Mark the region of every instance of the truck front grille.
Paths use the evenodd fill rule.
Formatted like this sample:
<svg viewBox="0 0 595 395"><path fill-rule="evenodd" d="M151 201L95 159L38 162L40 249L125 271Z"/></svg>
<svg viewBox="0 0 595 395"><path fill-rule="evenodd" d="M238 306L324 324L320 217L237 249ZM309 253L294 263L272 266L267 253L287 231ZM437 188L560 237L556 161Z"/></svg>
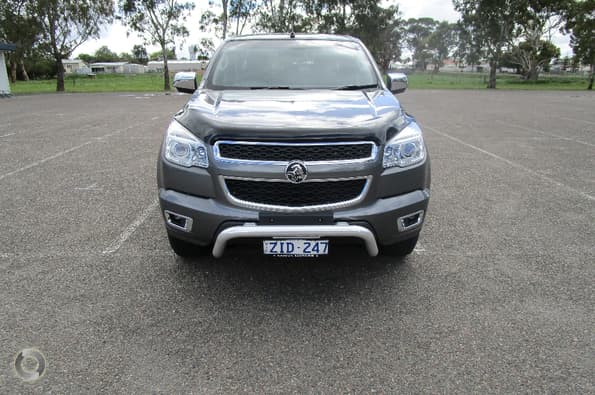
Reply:
<svg viewBox="0 0 595 395"><path fill-rule="evenodd" d="M260 142L224 141L220 141L215 144L215 153L218 158L226 160L233 160L259 162L286 162L294 160L299 160L305 162L340 161L369 160L375 158L376 146L373 142L352 142L330 143L282 143Z"/></svg>
<svg viewBox="0 0 595 395"><path fill-rule="evenodd" d="M280 181L270 181L235 179L224 179L227 189L232 198L244 205L271 206L268 208L295 208L302 209L310 207L314 207L322 209L336 205L352 203L363 197L369 179L361 179L333 180L317 180L296 184Z"/></svg>

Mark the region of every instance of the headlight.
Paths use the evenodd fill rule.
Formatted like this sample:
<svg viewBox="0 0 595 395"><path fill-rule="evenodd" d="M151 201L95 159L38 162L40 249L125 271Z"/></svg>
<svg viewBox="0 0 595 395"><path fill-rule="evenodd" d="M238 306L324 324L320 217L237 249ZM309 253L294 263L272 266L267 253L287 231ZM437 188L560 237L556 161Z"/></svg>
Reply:
<svg viewBox="0 0 595 395"><path fill-rule="evenodd" d="M387 168L396 166L401 167L408 167L422 162L426 156L426 151L421 131L415 122L411 122L394 137L388 141L384 149L383 163L383 167Z"/></svg>
<svg viewBox="0 0 595 395"><path fill-rule="evenodd" d="M169 161L176 164L187 167L196 166L206 168L208 167L208 159L206 145L175 120L173 120L167 129L165 147L165 158Z"/></svg>

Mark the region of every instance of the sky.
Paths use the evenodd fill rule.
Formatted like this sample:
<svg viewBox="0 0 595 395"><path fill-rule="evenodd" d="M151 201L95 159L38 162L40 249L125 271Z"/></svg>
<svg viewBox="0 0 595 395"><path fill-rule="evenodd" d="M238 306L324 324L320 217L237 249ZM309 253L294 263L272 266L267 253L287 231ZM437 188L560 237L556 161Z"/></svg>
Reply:
<svg viewBox="0 0 595 395"><path fill-rule="evenodd" d="M460 16L454 9L452 1L448 0L384 0L385 4L398 4L404 19L424 17L431 17L438 20L445 20L451 22L456 22ZM119 22L114 22L113 24L104 28L99 39L90 40L81 45L74 53L74 57L81 53L93 54L98 48L104 45L108 46L110 50L117 53L130 52L134 45L144 43L135 33L127 34L127 29ZM190 44L197 44L205 35L198 30L198 22L202 13L209 9L215 13L220 13L219 2L215 5L209 5L210 0L195 0L195 9L187 20L186 25L190 32L189 36L182 42L177 43L176 54L180 57L189 57L188 48ZM573 55L569 45L569 37L556 33L551 40L561 49L561 56ZM159 50L158 46L147 46L147 51L151 53Z"/></svg>

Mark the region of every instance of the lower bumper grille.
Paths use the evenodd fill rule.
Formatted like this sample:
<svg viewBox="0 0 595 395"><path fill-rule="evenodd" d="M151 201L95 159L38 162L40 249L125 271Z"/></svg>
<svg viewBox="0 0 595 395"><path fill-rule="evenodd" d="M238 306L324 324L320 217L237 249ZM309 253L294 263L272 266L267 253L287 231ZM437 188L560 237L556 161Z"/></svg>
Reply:
<svg viewBox="0 0 595 395"><path fill-rule="evenodd" d="M363 195L368 179L335 180L331 181L313 181L296 184L279 181L271 181L226 179L225 183L231 197L244 203L268 206L295 208L306 208L314 206L328 206L355 201Z"/></svg>

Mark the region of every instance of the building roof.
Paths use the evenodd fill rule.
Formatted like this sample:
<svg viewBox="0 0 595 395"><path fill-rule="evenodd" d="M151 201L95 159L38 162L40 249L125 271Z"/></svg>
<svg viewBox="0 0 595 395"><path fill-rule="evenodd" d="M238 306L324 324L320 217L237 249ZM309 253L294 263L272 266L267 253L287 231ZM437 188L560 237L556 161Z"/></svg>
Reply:
<svg viewBox="0 0 595 395"><path fill-rule="evenodd" d="M109 66L115 67L122 66L127 64L127 62L99 62L95 63L92 63L91 66L100 67L111 67Z"/></svg>
<svg viewBox="0 0 595 395"><path fill-rule="evenodd" d="M0 42L0 51L11 51L11 52L16 50L16 45L11 43Z"/></svg>

